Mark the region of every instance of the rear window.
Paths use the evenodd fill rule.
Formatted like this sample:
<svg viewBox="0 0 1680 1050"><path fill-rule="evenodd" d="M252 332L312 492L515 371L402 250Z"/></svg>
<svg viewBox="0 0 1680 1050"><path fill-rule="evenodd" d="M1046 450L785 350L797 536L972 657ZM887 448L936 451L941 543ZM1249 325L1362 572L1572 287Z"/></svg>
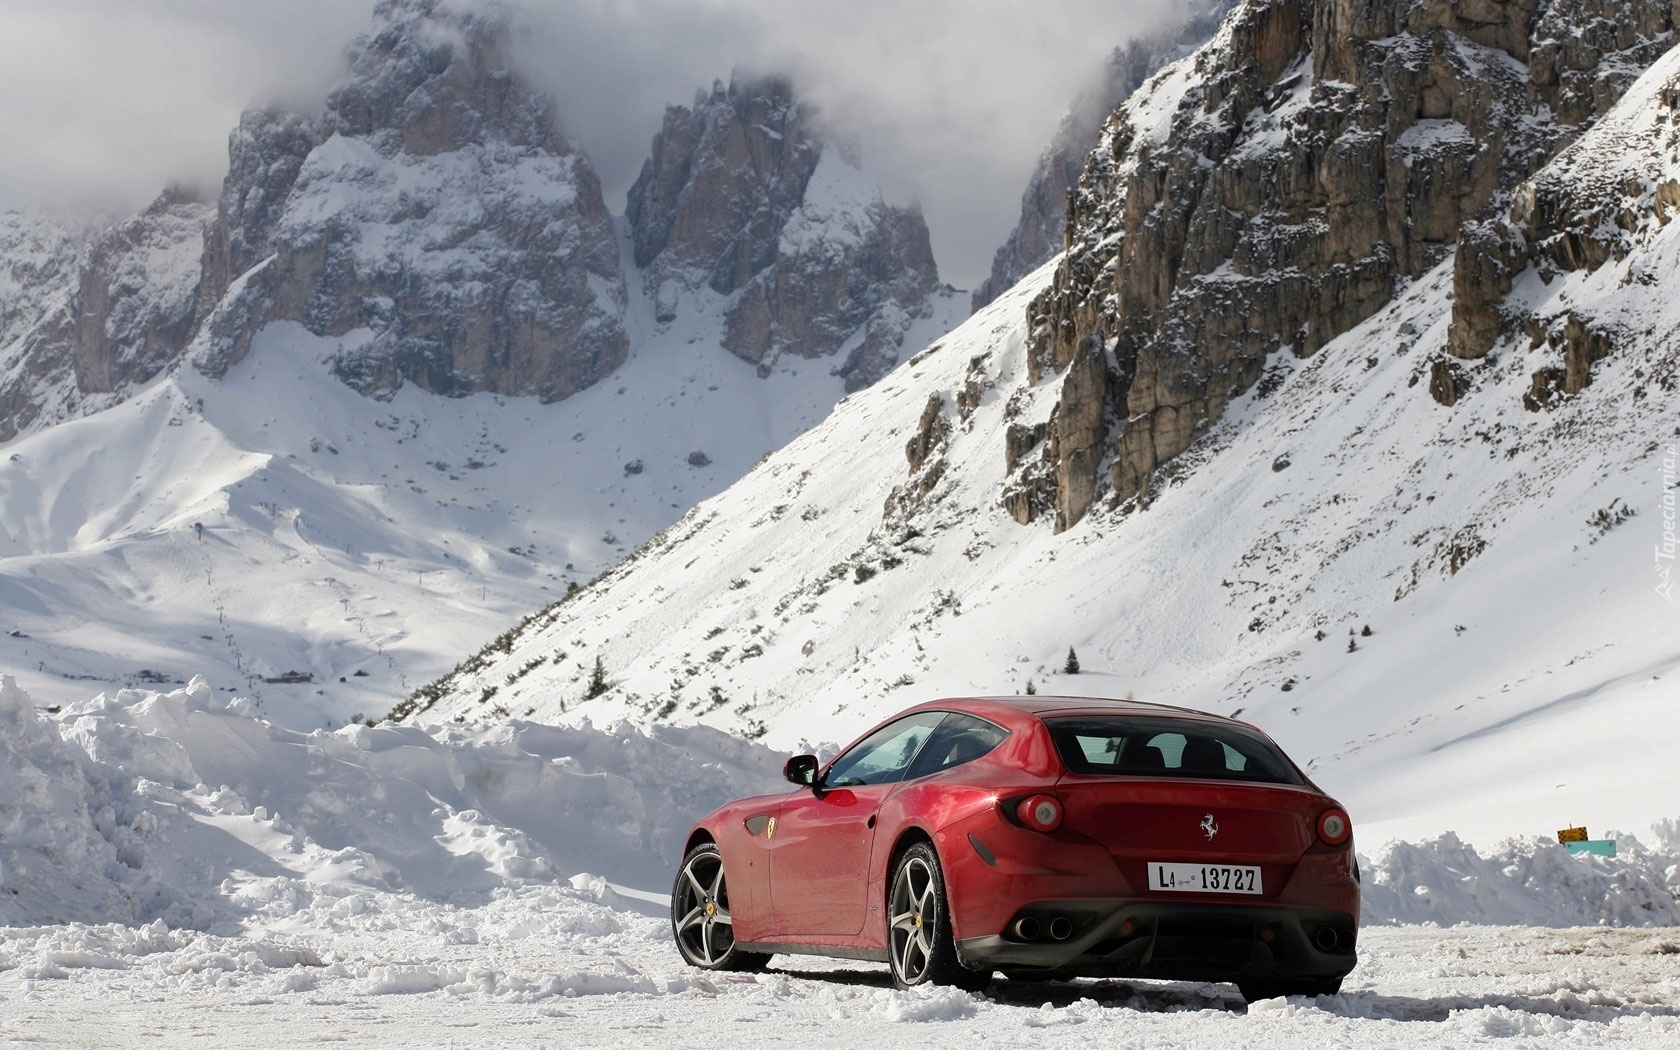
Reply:
<svg viewBox="0 0 1680 1050"><path fill-rule="evenodd" d="M1046 719L1046 725L1068 771L1080 774L1188 777L1299 785L1305 781L1275 745L1254 731L1238 725L1152 717L1090 716Z"/></svg>

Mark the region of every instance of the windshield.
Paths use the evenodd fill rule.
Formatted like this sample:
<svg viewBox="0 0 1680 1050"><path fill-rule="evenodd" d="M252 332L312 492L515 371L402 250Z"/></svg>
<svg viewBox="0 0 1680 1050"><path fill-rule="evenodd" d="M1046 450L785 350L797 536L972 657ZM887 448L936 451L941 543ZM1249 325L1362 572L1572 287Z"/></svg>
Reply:
<svg viewBox="0 0 1680 1050"><path fill-rule="evenodd" d="M1070 772L1080 774L1194 777L1285 784L1304 784L1304 779L1275 745L1255 731L1237 724L1204 722L1195 720L1115 715L1050 718L1045 721L1060 756Z"/></svg>

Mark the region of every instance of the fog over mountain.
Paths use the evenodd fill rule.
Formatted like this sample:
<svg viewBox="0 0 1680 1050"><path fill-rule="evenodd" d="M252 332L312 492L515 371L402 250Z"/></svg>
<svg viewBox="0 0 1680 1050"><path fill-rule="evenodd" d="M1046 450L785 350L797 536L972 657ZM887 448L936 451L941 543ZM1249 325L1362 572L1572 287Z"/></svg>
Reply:
<svg viewBox="0 0 1680 1050"><path fill-rule="evenodd" d="M455 0L462 5L500 3L530 20L530 76L556 95L569 133L587 150L603 178L610 207L619 211L668 103L688 103L697 85L745 72L791 72L805 83L803 94L857 135L890 200L924 204L943 276L960 286L976 284L1012 220L1020 187L1071 98L1100 73L1103 56L1172 7L1163 0L1074 0L1053 10L1009 0L941 0L904 7L877 0L786 4L765 0L726 0L704 5L668 0L605 4L589 0ZM368 20L373 0L258 0L233 5L212 0L0 0L0 169L0 209L31 204L94 204L125 213L137 211L171 179L213 188L226 170L226 133L252 100L317 100L338 76L340 49Z"/></svg>

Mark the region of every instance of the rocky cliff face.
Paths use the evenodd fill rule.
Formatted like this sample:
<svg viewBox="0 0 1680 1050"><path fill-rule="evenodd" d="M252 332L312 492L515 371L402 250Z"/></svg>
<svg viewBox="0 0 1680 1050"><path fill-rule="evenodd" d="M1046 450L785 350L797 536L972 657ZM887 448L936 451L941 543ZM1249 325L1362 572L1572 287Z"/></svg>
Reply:
<svg viewBox="0 0 1680 1050"><path fill-rule="evenodd" d="M21 341L75 291L77 275L93 232L63 217L32 211L10 211L0 214L0 441L8 440L40 414L40 363L25 358Z"/></svg>
<svg viewBox="0 0 1680 1050"><path fill-rule="evenodd" d="M1194 57L1160 74L1108 122L1071 201L1067 252L1051 287L1031 306L1030 382L1060 375L1061 397L1046 423L1011 431L1008 507L1019 521L1052 514L1059 529L1075 524L1097 498L1146 501L1160 471L1260 380L1268 354L1283 350L1306 356L1383 307L1402 285L1448 258L1467 231L1486 247L1465 264L1509 273L1503 239L1476 224L1508 208L1509 192L1602 112L1628 78L1673 42L1672 0L1522 0L1448 4L1429 0L1375 5L1346 0L1248 0L1232 12L1213 41Z"/></svg>
<svg viewBox="0 0 1680 1050"><path fill-rule="evenodd" d="M93 235L62 231L44 235L38 226L30 243L0 248L11 259L16 291L7 296L3 349L6 366L0 377L0 441L7 440L42 416L57 418L76 411L83 402L99 403L150 380L170 364L192 336L199 283L198 262L210 210L188 191L171 189L139 215Z"/></svg>
<svg viewBox="0 0 1680 1050"><path fill-rule="evenodd" d="M33 210L0 212L0 347L10 346L39 322L40 318L75 287L78 270L97 231L67 216Z"/></svg>
<svg viewBox="0 0 1680 1050"><path fill-rule="evenodd" d="M255 335L272 322L294 322L321 337L346 337L333 367L350 386L375 396L409 382L448 396L484 391L560 400L598 381L627 358L628 286L614 224L588 159L563 136L550 102L513 70L514 17L504 7L437 0L383 0L369 29L347 51L348 73L319 112L249 109L229 138L229 171L212 208L171 192L142 215L95 236L12 218L0 230L0 438L85 411L187 357L216 377L246 356ZM718 85L691 108L673 107L628 205L635 255L663 321L689 306L722 318L723 345L767 372L780 354L834 358L850 389L868 385L894 365L911 324L950 313L920 213L887 205L851 151L824 141L786 80Z"/></svg>
<svg viewBox="0 0 1680 1050"><path fill-rule="evenodd" d="M390 390L406 381L449 395L485 390L558 399L589 385L623 362L628 347L623 325L626 296L615 232L590 163L561 135L550 103L511 72L511 28L500 8L458 8L440 0L386 0L375 12L375 26L348 50L349 73L317 115L253 108L230 136L230 169L213 210L182 191L168 191L143 214L95 235L73 235L12 218L0 235L5 278L0 289L0 441L33 424L61 419L123 393L189 354L215 376L245 356L253 336L271 321L293 321L324 337L366 331L335 364L342 378L367 394Z"/></svg>
<svg viewBox="0 0 1680 1050"><path fill-rule="evenodd" d="M693 108L670 106L648 161L630 192L628 208L637 265L644 269L660 321L671 321L704 290L725 299L725 347L766 371L782 353L821 358L845 352L839 368L851 390L870 384L896 363L908 324L923 313L939 281L925 224L917 211L887 205L848 149L823 141L787 79L768 79L715 84L710 93L697 96Z"/></svg>
<svg viewBox="0 0 1680 1050"><path fill-rule="evenodd" d="M1434 363L1431 392L1442 404L1452 406L1472 388L1475 374L1460 362L1482 362L1503 339L1550 351L1548 361L1535 371L1523 405L1533 411L1551 406L1558 395L1574 395L1590 385L1592 368L1630 334L1623 321L1572 309L1540 308L1511 295L1516 276L1532 267L1547 285L1561 273L1596 271L1609 261L1622 259L1647 226L1667 224L1680 207L1680 184L1674 179L1673 118L1680 105L1680 83L1671 77L1653 89L1661 96L1636 111L1645 116L1668 113L1668 152L1651 146L1664 140L1660 127L1597 127L1591 141L1571 145L1554 165L1518 188L1504 212L1465 227L1454 266L1454 304L1446 356ZM1631 3L1614 0L1558 0L1537 19L1531 60L1536 95L1573 123L1583 125L1603 116L1639 74L1672 47L1680 20L1680 3Z"/></svg>
<svg viewBox="0 0 1680 1050"><path fill-rule="evenodd" d="M990 275L972 294L972 309L977 311L1064 248L1068 193L1076 187L1087 156L1096 145L1100 130L1111 113L1156 72L1169 63L1184 57L1211 37L1236 0L1190 0L1185 21L1176 28L1133 40L1111 52L1105 63L1101 86L1078 97L1060 123L1050 144L1041 155L1021 199L1021 213L1015 228L995 255Z"/></svg>
<svg viewBox="0 0 1680 1050"><path fill-rule="evenodd" d="M590 163L561 134L550 102L511 72L510 27L499 12L459 10L434 0L389 0L376 11L377 26L351 46L349 75L317 119L264 110L247 114L230 143L231 167L205 254L207 282L218 305L201 338L201 361L214 373L241 359L262 323L293 320L322 336L370 329L372 338L336 362L339 375L362 392L388 391L406 381L448 395L484 390L560 399L588 386L622 363L628 348L622 322L625 288L610 218Z"/></svg>

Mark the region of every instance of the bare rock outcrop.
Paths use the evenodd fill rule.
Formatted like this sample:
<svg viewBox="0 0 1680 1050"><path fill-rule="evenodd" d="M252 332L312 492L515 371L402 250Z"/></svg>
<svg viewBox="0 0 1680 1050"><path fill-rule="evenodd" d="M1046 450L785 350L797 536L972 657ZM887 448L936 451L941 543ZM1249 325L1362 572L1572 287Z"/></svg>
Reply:
<svg viewBox="0 0 1680 1050"><path fill-rule="evenodd" d="M1489 220L1509 207L1509 191L1553 156L1603 104L1599 82L1557 74L1559 58L1537 79L1533 56L1566 54L1545 0L1370 4L1347 0L1245 0L1199 54L1161 73L1111 118L1072 198L1065 255L1052 284L1031 306L1030 381L1099 359L1085 348L1101 346L1107 381L1065 383L1055 419L1075 421L1076 440L1046 443L1044 465L1019 467L1006 500L1010 507L1055 508L1057 528L1070 527L1105 492L1113 502L1146 501L1158 469L1191 445L1259 378L1267 355L1282 350L1308 355L1387 304L1397 287L1448 258L1471 223ZM1670 32L1669 0L1623 0L1624 18ZM1511 237L1479 227L1473 237L1493 255L1510 249ZM1656 43L1638 42L1617 58L1636 66ZM1081 402L1100 393L1106 414ZM1481 256L1488 272L1505 265Z"/></svg>
<svg viewBox="0 0 1680 1050"><path fill-rule="evenodd" d="M276 251L275 230L302 167L312 151L327 137L324 120L267 106L247 110L229 137L229 167L218 202L215 221L205 239L199 309L201 316L209 316L237 277L247 273Z"/></svg>
<svg viewBox="0 0 1680 1050"><path fill-rule="evenodd" d="M977 311L1063 249L1068 194L1076 187L1087 156L1097 144L1099 133L1109 115L1160 68L1187 55L1211 37L1236 0L1192 0L1185 4L1186 19L1176 27L1132 40L1111 52L1105 61L1101 86L1078 97L1059 123L1055 136L1040 156L1022 196L1020 218L1003 245L995 253L989 277L972 293L971 308Z"/></svg>
<svg viewBox="0 0 1680 1050"><path fill-rule="evenodd" d="M1675 114L1680 111L1680 72L1673 71L1673 46L1680 33L1680 6L1657 0L1558 0L1537 23L1547 42L1535 48L1533 66L1542 73L1541 93L1571 117L1593 122L1591 129L1512 194L1509 207L1501 214L1469 228L1454 264L1454 302L1447 352L1468 362L1486 357L1501 340L1524 337L1531 348L1545 347L1553 360L1537 369L1523 405L1533 411L1551 406L1556 396L1577 394L1591 383L1592 366L1615 350L1617 325L1568 308L1551 316L1536 316L1509 299L1516 276L1533 267L1546 283L1561 273L1594 270L1627 256L1642 236L1672 220L1680 209L1680 187L1673 150ZM1666 72L1610 117L1606 115L1640 73L1655 62ZM1579 20L1579 31L1574 33L1564 16Z"/></svg>
<svg viewBox="0 0 1680 1050"><path fill-rule="evenodd" d="M0 212L0 442L8 440L39 417L48 395L50 362L25 355L25 342L50 314L58 313L76 290L79 272L96 232L66 216L34 210ZM67 364L59 369L63 376L70 374Z"/></svg>
<svg viewBox="0 0 1680 1050"><path fill-rule="evenodd" d="M588 386L621 364L629 348L622 321L626 293L615 238L596 175L585 157L562 136L550 101L513 72L508 15L497 8L456 7L437 0L387 0L376 10L376 27L351 45L348 78L331 94L319 118L266 110L248 113L230 141L231 167L205 254L206 281L218 303L199 340L200 365L215 375L241 359L263 323L290 319L323 336L369 331L336 361L337 374L365 394L388 391L407 381L449 396L485 390L557 400Z"/></svg>
<svg viewBox="0 0 1680 1050"><path fill-rule="evenodd" d="M783 353L818 359L846 352L838 368L852 390L872 383L896 363L908 325L924 314L939 282L926 226L918 210L887 205L853 149L825 140L788 79L773 77L714 84L710 92L697 95L693 107L670 106L647 163L630 192L628 210L637 265L644 269L659 321L671 321L698 292L707 291L723 298L725 347L766 372Z"/></svg>
<svg viewBox="0 0 1680 1050"><path fill-rule="evenodd" d="M0 380L0 442L38 422L55 422L75 414L86 401L101 403L147 382L173 363L194 332L199 281L199 259L210 211L190 190L172 187L140 214L92 235L70 236L57 243L59 250L33 260L32 281L23 283L10 314L11 339L1 345L6 366ZM21 262L31 263L28 253L20 250Z"/></svg>

